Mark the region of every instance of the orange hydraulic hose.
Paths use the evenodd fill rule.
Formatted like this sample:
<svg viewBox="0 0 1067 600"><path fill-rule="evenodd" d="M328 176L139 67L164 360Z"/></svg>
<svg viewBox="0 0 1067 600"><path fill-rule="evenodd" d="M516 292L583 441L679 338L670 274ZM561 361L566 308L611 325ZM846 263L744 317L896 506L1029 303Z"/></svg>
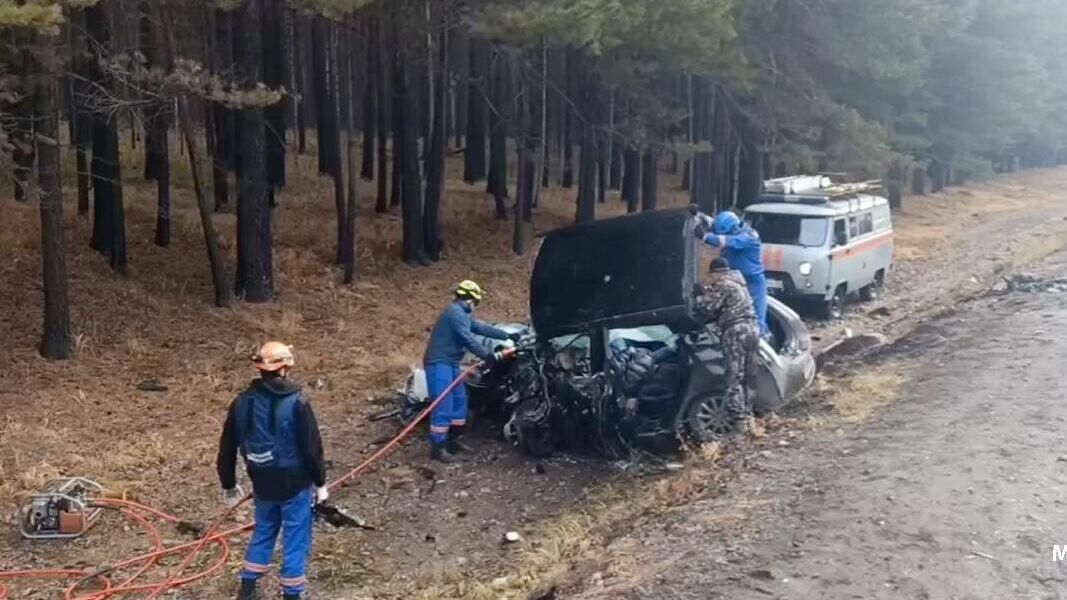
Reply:
<svg viewBox="0 0 1067 600"><path fill-rule="evenodd" d="M181 519L152 507L127 500L99 498L92 501L95 505L117 509L143 526L153 539L155 547L154 551L134 557L95 571L69 570L34 570L0 571L0 580L26 578L78 578L65 590L65 600L105 600L118 595L148 592L150 600L169 590L181 587L213 575L224 567L230 555L228 538L252 529L252 522L216 533L223 522L237 507L251 499L249 494L236 505L221 512L207 531L198 540L164 549L158 530L142 513L146 513L167 522L178 523ZM328 489L334 489L363 473L401 442L459 385L483 364L477 363L464 369L442 392L390 441L343 476L328 484ZM134 585L135 581L141 577L163 557L180 553L189 550L181 563L160 582ZM192 563L207 543L217 544L220 548L219 559L213 564L200 572L183 578L178 578L188 565ZM139 569L119 585L115 587L106 574L139 565ZM81 596L75 595L78 587L88 580L98 580L104 589ZM7 600L7 589L0 583L0 600ZM514 348L503 351L505 358L515 354Z"/></svg>

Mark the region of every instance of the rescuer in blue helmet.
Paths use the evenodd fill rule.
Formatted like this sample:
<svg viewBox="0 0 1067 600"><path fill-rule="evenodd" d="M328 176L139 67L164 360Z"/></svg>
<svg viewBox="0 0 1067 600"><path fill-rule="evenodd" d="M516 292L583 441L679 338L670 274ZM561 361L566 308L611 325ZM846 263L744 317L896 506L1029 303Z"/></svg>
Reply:
<svg viewBox="0 0 1067 600"><path fill-rule="evenodd" d="M696 236L709 245L720 250L720 254L727 262L730 268L740 272L744 278L755 309L762 337L768 335L769 331L766 320L767 304L767 286L762 263L762 249L759 234L745 223L733 211L725 210L718 213L712 222L710 234L699 226L695 228Z"/></svg>

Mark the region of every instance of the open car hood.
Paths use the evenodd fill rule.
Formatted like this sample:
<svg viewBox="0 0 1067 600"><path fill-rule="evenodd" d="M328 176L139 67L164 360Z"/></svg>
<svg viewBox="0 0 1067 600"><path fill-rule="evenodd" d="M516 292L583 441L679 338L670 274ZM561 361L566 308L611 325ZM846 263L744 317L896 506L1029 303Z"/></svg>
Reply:
<svg viewBox="0 0 1067 600"><path fill-rule="evenodd" d="M693 220L686 210L665 210L609 219L557 229L546 234L537 255L530 281L530 311L532 323L539 337L546 338L587 331L592 327L625 328L657 324L681 326L691 324L691 290L696 279L695 260L695 242L692 234Z"/></svg>

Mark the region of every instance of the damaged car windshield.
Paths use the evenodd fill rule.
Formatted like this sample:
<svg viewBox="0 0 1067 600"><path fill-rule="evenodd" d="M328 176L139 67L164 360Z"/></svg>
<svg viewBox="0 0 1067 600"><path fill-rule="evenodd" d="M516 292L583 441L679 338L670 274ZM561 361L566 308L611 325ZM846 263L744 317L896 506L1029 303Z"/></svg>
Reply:
<svg viewBox="0 0 1067 600"><path fill-rule="evenodd" d="M807 247L816 247L821 246L825 243L828 229L828 219L820 217L814 218L807 218L794 215L754 212L746 215L752 226L759 233L761 240L765 243L787 245L799 245Z"/></svg>

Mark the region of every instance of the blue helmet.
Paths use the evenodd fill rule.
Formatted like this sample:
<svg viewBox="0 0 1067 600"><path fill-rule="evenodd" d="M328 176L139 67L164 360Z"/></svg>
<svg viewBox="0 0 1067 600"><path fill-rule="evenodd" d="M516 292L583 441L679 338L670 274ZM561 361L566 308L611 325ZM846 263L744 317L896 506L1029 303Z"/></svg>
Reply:
<svg viewBox="0 0 1067 600"><path fill-rule="evenodd" d="M712 225L712 233L719 235L727 235L735 232L739 227L741 223L740 219L734 212L727 210L723 210L715 218Z"/></svg>

